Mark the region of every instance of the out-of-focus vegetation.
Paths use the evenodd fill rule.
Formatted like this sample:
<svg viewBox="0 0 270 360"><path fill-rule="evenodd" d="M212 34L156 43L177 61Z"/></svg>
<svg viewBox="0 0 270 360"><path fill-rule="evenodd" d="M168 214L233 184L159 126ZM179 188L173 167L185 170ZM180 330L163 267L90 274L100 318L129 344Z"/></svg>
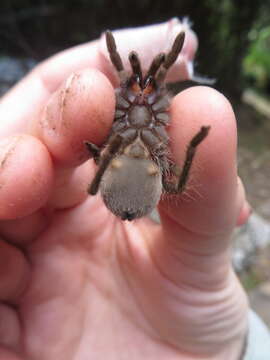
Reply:
<svg viewBox="0 0 270 360"><path fill-rule="evenodd" d="M250 34L251 44L243 63L244 69L244 73L250 80L251 84L260 90L265 92L270 91L270 25L260 29L256 29L251 30Z"/></svg>

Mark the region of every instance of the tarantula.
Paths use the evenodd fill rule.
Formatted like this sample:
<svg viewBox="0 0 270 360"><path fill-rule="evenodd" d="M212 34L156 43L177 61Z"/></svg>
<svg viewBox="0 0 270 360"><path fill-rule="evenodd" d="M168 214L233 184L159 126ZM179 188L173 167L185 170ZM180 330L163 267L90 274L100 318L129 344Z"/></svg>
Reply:
<svg viewBox="0 0 270 360"><path fill-rule="evenodd" d="M154 58L147 73L143 75L139 58L136 52L132 51L129 56L132 73L130 74L125 70L120 56L117 50L114 38L111 32L106 31L106 42L111 61L118 73L120 80L120 87L115 90L116 98L116 108L114 122L109 135L104 145L100 148L89 142L85 142L90 153L98 166L97 172L88 189L89 194L94 195L100 190L105 204L114 214L124 220L131 220L147 215L156 207L163 191L170 194L180 193L184 190L197 146L204 140L210 128L204 125L192 139L186 150L186 156L183 168L177 180L174 164L169 160L169 153L168 149L169 139L165 128L169 122L169 96L164 82L169 68L173 65L182 49L185 36L185 32L180 32L176 38L171 49L167 54L161 53Z"/></svg>

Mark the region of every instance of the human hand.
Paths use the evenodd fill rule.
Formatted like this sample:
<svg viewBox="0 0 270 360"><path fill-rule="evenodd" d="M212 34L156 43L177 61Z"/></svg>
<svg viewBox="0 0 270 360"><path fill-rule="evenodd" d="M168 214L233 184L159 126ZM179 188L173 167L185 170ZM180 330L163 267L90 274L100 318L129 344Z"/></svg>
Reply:
<svg viewBox="0 0 270 360"><path fill-rule="evenodd" d="M32 360L141 359L154 359L189 360L198 359L239 360L247 328L247 302L246 297L231 267L230 252L232 231L236 224L245 222L249 212L241 182L237 180L236 157L236 130L234 114L228 101L219 93L207 87L193 87L177 95L172 102L170 133L173 155L177 163L183 163L185 146L202 125L211 125L211 133L198 149L194 162L188 192L178 198L164 198L160 203L161 226L145 218L131 223L118 220L106 209L99 196L93 197L87 196L86 189L95 171L92 161L85 162L87 154L83 141L88 140L98 145L103 142L112 122L115 104L112 84L115 79L112 65L101 56L97 41L62 53L40 65L1 100L0 107L0 157L1 161L0 224L1 241L0 262L0 320L0 360ZM171 77L177 73L174 67Z"/></svg>

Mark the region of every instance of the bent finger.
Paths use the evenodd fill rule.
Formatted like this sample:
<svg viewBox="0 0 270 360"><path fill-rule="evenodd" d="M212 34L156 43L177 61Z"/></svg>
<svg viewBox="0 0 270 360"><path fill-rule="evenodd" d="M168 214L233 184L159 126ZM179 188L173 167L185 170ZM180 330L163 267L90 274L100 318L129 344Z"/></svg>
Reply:
<svg viewBox="0 0 270 360"><path fill-rule="evenodd" d="M6 138L0 141L0 156L1 160L0 179L0 220L14 219L24 217L33 213L38 209L45 205L52 189L53 179L53 171L52 162L48 152L44 145L37 139L28 135L19 135Z"/></svg>
<svg viewBox="0 0 270 360"><path fill-rule="evenodd" d="M0 234L8 241L21 247L25 246L37 238L40 233L45 229L49 222L49 217L45 210L41 209L29 215L19 218L8 220L4 220L0 221Z"/></svg>
<svg viewBox="0 0 270 360"><path fill-rule="evenodd" d="M34 133L41 139L48 149L57 164L70 167L79 165L89 157L84 141L88 140L98 145L102 144L110 129L114 114L115 102L115 98L112 86L105 76L97 70L91 69L87 69L71 75L59 89L52 95L44 109L41 119L37 118L33 120L32 128Z"/></svg>
<svg viewBox="0 0 270 360"><path fill-rule="evenodd" d="M101 146L107 137L112 124L114 114L115 102L115 98L113 89L110 83L104 75L96 70L92 69L88 69L71 75L65 83L53 94L48 102L40 119L35 119L32 126L32 130L41 140L45 145L53 158L55 167L55 179L53 192L50 198L49 205L55 208L67 208L76 205L84 200L87 196L87 187L92 176L93 168L93 164L89 162L84 163L89 157L89 153L85 145L85 141L89 141L99 146Z"/></svg>
<svg viewBox="0 0 270 360"><path fill-rule="evenodd" d="M167 196L160 203L160 212L163 232L161 236L151 242L153 257L164 274L177 283L192 285L195 288L216 290L225 287L229 277L233 276L230 270L231 264L230 252L232 231L236 224L240 213L245 201L244 193L238 185L236 154L237 135L235 117L231 106L226 98L215 90L201 86L187 89L174 98L171 108L171 120L170 133L173 157L178 165L183 166L185 159L185 151L190 141L202 126L211 126L209 134L197 148L191 167L186 193L171 197Z"/></svg>

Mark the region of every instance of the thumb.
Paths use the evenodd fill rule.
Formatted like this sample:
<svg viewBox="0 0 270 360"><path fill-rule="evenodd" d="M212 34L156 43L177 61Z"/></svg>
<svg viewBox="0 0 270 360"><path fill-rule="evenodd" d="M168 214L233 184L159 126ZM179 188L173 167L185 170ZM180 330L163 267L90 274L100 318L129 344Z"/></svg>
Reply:
<svg viewBox="0 0 270 360"><path fill-rule="evenodd" d="M147 242L151 259L162 279L157 286L146 270L143 274L148 282L148 291L154 294L154 300L159 307L158 316L152 316L151 321L157 326L162 326L164 336L175 344L181 343L181 348L199 358L232 359L240 356L247 327L247 298L232 269L231 262L231 235L239 217L243 216L243 208L245 204L244 191L238 180L236 162L236 126L234 114L230 105L226 98L215 90L200 86L188 89L177 95L172 103L170 133L172 154L176 163L180 165L184 163L186 147L202 126L210 126L209 134L198 147L191 168L188 184L185 193L173 197L167 196L160 203L160 214L162 225L161 234ZM170 311L164 312L164 303ZM163 312L167 315L162 317Z"/></svg>
<svg viewBox="0 0 270 360"><path fill-rule="evenodd" d="M161 202L160 207L161 220L163 225L163 236L159 243L152 244L156 252L163 254L161 262L165 262L167 271L176 275L178 281L182 274L169 269L172 264L171 260L166 259L165 253L170 254L181 261L188 261L189 268L194 268L202 275L194 277L195 285L203 284L207 287L212 280L219 286L218 280L225 279L230 263L231 234L245 205L244 191L237 177L236 154L237 135L235 117L231 107L226 98L215 90L205 87L199 86L188 89L176 96L172 104L171 110L172 122L169 130L172 143L172 149L175 160L178 164L183 164L185 156L185 148L194 135L198 132L203 125L210 126L210 131L207 137L197 148L185 194L171 198L169 195ZM205 276L204 283L201 283L201 276Z"/></svg>

